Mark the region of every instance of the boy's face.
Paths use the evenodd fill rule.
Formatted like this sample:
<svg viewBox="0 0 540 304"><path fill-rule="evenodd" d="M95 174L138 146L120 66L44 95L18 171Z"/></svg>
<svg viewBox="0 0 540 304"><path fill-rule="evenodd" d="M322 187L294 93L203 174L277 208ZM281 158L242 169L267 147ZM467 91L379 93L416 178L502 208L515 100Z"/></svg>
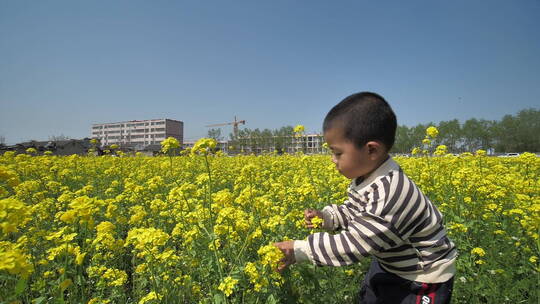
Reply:
<svg viewBox="0 0 540 304"><path fill-rule="evenodd" d="M335 127L329 129L324 133L324 137L328 145L332 152L332 159L335 164L338 171L343 175L350 179L351 179L361 176L365 176L375 170L380 165L383 154L386 154L383 147L377 142L368 142L360 149L351 141L344 137L344 133L342 128Z"/></svg>

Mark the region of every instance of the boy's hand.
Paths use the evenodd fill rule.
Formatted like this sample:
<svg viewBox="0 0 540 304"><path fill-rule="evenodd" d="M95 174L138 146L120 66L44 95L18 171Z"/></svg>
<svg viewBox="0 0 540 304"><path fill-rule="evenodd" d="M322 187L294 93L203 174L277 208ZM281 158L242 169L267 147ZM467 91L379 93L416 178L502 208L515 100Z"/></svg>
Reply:
<svg viewBox="0 0 540 304"><path fill-rule="evenodd" d="M304 215L306 227L312 229L312 228L316 228L314 224L312 223L312 219L316 217L323 219L323 215L321 211L313 209L307 209L304 211Z"/></svg>
<svg viewBox="0 0 540 304"><path fill-rule="evenodd" d="M278 272L282 272L285 268L292 264L296 262L294 251L294 241L290 240L291 241L285 241L272 244L281 250L284 253L285 257L280 260L280 263L277 269Z"/></svg>

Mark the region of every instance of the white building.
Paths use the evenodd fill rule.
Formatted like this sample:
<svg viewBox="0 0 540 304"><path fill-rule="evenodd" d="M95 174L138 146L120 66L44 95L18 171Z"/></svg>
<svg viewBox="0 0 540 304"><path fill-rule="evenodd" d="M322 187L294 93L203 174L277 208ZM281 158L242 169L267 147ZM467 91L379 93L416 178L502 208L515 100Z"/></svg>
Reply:
<svg viewBox="0 0 540 304"><path fill-rule="evenodd" d="M92 124L91 137L100 140L101 146L107 146L112 144L116 144L120 146L130 146L137 149L141 149L149 145L158 144L166 138L171 137L175 137L181 144L183 141L183 122L170 119L153 119L151 120L137 120L111 123Z"/></svg>

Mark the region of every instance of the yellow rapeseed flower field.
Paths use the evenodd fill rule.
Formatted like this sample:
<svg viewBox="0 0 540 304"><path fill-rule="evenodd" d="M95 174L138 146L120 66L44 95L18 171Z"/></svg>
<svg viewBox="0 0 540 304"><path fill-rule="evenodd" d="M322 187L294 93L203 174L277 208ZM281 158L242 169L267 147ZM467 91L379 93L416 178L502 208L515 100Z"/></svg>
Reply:
<svg viewBox="0 0 540 304"><path fill-rule="evenodd" d="M338 268L318 267L307 264L294 265L281 273L275 271L281 252L270 244L286 239L303 239L315 230L304 228L303 212L304 208L321 208L327 204L345 202L348 181L336 171L329 155L243 155L232 157L211 154L213 143L208 140L197 145L195 150L180 156L145 157L79 156L39 156L33 151L18 155L8 152L0 158L0 303L43 303L352 303L370 260L351 266ZM540 158L528 152L516 158L494 158L483 154L445 155L446 147L440 147L432 158L417 150L417 157L396 159L403 169L438 206L444 215L446 226L460 253L454 291L454 303L537 303L539 278L540 180ZM168 151L178 146L170 140L164 149ZM437 136L431 129L429 136Z"/></svg>

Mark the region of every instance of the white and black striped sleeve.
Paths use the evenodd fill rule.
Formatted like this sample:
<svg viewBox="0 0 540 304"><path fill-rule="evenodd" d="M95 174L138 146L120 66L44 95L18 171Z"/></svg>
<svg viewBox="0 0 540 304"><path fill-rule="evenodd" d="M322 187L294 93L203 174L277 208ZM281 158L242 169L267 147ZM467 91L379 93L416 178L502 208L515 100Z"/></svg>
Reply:
<svg viewBox="0 0 540 304"><path fill-rule="evenodd" d="M367 212L363 212L349 221L346 229L337 234L332 234L323 232L310 235L307 240L310 250L312 262L317 265L339 266L348 265L358 262L362 257L366 257L399 245L402 241L397 232L391 225L383 219Z"/></svg>
<svg viewBox="0 0 540 304"><path fill-rule="evenodd" d="M347 206L347 200L344 204L340 205L333 204L325 207L322 209L323 219L323 228L332 231L340 229L340 228L345 229L347 228L349 221L357 215L357 210L352 209Z"/></svg>

